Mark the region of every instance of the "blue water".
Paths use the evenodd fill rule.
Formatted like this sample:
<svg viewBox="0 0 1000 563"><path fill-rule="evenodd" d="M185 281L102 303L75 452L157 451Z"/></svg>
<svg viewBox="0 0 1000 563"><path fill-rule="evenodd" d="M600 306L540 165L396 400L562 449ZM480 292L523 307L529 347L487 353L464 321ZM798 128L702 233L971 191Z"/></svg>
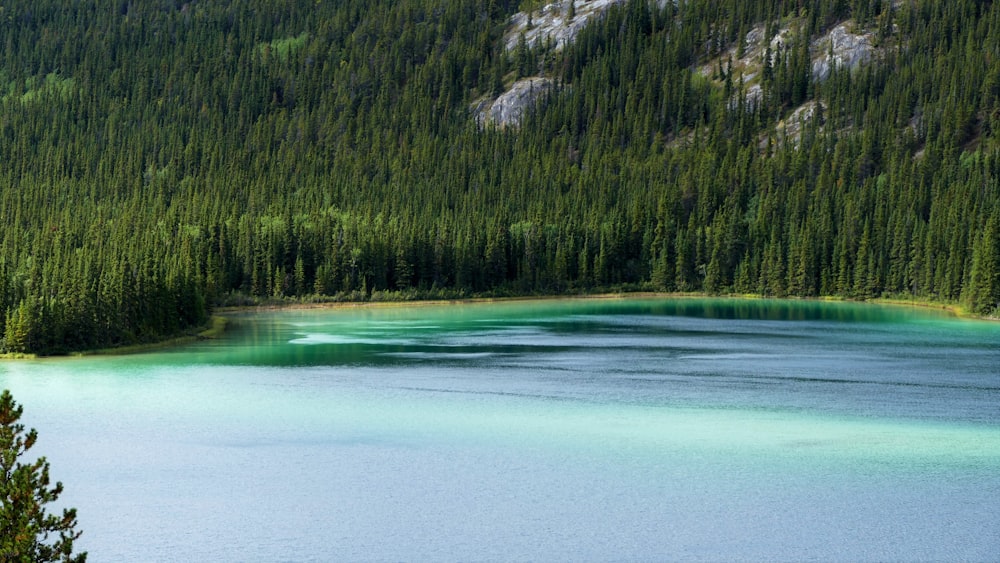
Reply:
<svg viewBox="0 0 1000 563"><path fill-rule="evenodd" d="M8 362L0 364L0 386L10 388L41 437L35 449L51 461L53 477L65 483L64 503L77 507L83 536L78 543L95 561L562 560L997 560L1000 553L1000 323L959 320L927 310L840 303L764 301L635 299L548 301L271 312L233 315L227 337L149 355Z"/></svg>

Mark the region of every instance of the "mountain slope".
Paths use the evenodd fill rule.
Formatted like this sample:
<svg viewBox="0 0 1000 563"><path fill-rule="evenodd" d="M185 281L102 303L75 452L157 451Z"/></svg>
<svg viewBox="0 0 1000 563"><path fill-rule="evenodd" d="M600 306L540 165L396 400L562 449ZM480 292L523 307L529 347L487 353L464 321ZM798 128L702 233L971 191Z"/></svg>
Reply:
<svg viewBox="0 0 1000 563"><path fill-rule="evenodd" d="M354 0L332 3L293 1L274 6L248 2L61 2L5 2L0 29L0 217L0 295L5 350L51 353L161 338L201 323L213 304L263 297L352 299L585 291L613 287L866 298L893 294L962 302L976 313L990 313L1000 302L1000 205L996 129L1000 122L1000 10L992 2L700 1L659 4L633 0L610 8L559 51L543 45L506 51L504 35L517 3L492 0ZM555 87L516 130L481 129L470 112L473 101L501 93L522 76L552 76ZM844 23L870 32L881 55L855 70L833 68L824 81L815 76L808 43ZM754 28L802 30L764 64L752 82L723 59ZM803 103L817 108L786 143L785 125Z"/></svg>

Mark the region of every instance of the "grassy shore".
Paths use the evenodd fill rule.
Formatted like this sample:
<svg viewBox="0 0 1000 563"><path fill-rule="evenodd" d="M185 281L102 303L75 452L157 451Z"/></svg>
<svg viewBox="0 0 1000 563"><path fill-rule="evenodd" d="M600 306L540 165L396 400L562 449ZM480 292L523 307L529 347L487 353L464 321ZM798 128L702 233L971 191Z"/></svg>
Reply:
<svg viewBox="0 0 1000 563"><path fill-rule="evenodd" d="M34 359L39 357L35 354L15 353L9 352L0 354L0 360L17 360Z"/></svg>
<svg viewBox="0 0 1000 563"><path fill-rule="evenodd" d="M932 309L945 310L957 317L971 320L1000 321L1000 309L995 310L993 314L987 315L980 315L969 311L967 307L957 302L951 302L922 299L905 296L894 296L878 298L870 300L867 302L878 304L915 307Z"/></svg>
<svg viewBox="0 0 1000 563"><path fill-rule="evenodd" d="M639 291L637 292L608 292L589 294L569 294L474 297L434 298L406 300L368 300L346 301L280 300L270 299L254 304L221 307L214 310L215 314L224 315L251 313L261 311L354 308L383 308L488 303L544 301L559 300L589 300L662 298L679 299L683 298L736 297L741 298L749 296L712 296L702 293L678 293Z"/></svg>
<svg viewBox="0 0 1000 563"><path fill-rule="evenodd" d="M574 293L558 295L523 295L443 298L434 296L396 299L382 297L371 300L268 299L253 303L245 302L239 305L216 308L215 313L222 315L245 314L261 311L308 309L329 309L367 307L430 306L452 304L465 304L539 300L606 299L633 299L652 298L675 299L713 298L726 299L778 299L812 301L863 303L902 307L911 307L944 311L958 318L974 320L1000 321L1000 317L975 315L959 303L938 301L903 296L883 297L866 300L859 300L838 296L802 297L778 297L755 294L711 294L700 292L660 292L641 289L637 290L630 289L621 291L608 291L596 293Z"/></svg>

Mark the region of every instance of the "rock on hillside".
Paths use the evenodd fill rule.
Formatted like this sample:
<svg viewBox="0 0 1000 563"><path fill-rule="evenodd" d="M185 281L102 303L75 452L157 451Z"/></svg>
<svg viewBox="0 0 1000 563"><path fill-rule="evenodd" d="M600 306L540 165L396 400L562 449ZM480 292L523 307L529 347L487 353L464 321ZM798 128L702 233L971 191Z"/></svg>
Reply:
<svg viewBox="0 0 1000 563"><path fill-rule="evenodd" d="M625 3L627 0L560 0L543 6L540 10L530 13L520 12L512 16L510 25L504 37L505 45L508 51L516 48L521 34L524 34L526 42L529 46L543 45L548 39L552 40L555 49L560 49L573 41L578 34L592 18L604 12L613 5ZM569 18L571 1L575 12L574 16Z"/></svg>
<svg viewBox="0 0 1000 563"><path fill-rule="evenodd" d="M834 68L853 71L877 58L880 52L874 43L875 34L868 30L855 30L854 22L848 21L835 26L823 35L810 41L811 66L814 79L820 81L828 79ZM732 60L732 68L726 70L742 77L745 85L745 97L749 107L763 95L759 78L765 54L769 48L774 58L780 49L787 46L796 39L797 28L790 26L779 28L772 37L767 37L763 26L756 26L745 35L742 57L737 57L738 45L721 54L721 60ZM815 102L808 102L792 112L776 129L777 135L798 144L800 134L800 122L809 121L816 107ZM700 67L700 73L706 77L711 77L719 64L719 59ZM735 108L737 100L731 102Z"/></svg>
<svg viewBox="0 0 1000 563"><path fill-rule="evenodd" d="M876 54L873 40L875 35L869 31L858 33L851 31L853 24L845 22L836 26L827 33L810 41L813 76L819 80L826 80L834 67L853 70L866 63L870 62ZM727 57L733 59L733 72L742 73L743 79L751 86L759 74L765 51L770 48L772 57L776 56L779 48L787 45L795 39L795 31L789 27L780 28L772 37L765 37L764 27L758 26L751 29L745 36L743 56L737 57L737 47L733 47L727 52L721 55L724 61ZM709 77L717 66L714 62L701 67L701 73Z"/></svg>
<svg viewBox="0 0 1000 563"><path fill-rule="evenodd" d="M538 46L550 43L557 50L574 41L581 30L594 18L601 15L611 7L628 0L556 0L531 13L520 12L512 16L508 29L504 36L504 45L509 51L517 48L522 35L529 46ZM813 76L819 80L827 80L833 68L855 69L877 57L873 33L866 31L854 32L851 22L843 22L810 43ZM554 85L551 79L539 76L519 80L495 100L482 100L471 106L479 126L517 127L523 117ZM747 99L752 101L762 94L757 80L764 54L769 46L772 54L795 38L791 27L780 28L772 37L766 37L762 25L748 31L744 42L743 57L736 58L736 46L721 55L725 58L732 58L734 68L727 70L741 73L745 82ZM708 77L713 73L715 62L702 67L702 73Z"/></svg>
<svg viewBox="0 0 1000 563"><path fill-rule="evenodd" d="M601 15L613 6L627 2L627 0L556 0L531 13L520 12L512 16L504 38L505 48L509 51L516 49L523 35L528 47L537 47L551 44L553 49L558 50L573 42L581 30L593 19ZM554 85L550 79L542 77L534 77L515 82L511 88L494 101L480 101L473 105L472 110L479 124L503 127L517 126L528 109L534 105L540 97Z"/></svg>
<svg viewBox="0 0 1000 563"><path fill-rule="evenodd" d="M822 116L827 107L824 103L813 101L808 101L796 109L787 117L776 124L772 139L781 142L790 141L794 146L798 147L801 141L804 128L808 127L813 120L819 117L820 128L822 128L823 121ZM761 139L761 149L765 148L768 141L766 136ZM819 110L819 116L816 115Z"/></svg>
<svg viewBox="0 0 1000 563"><path fill-rule="evenodd" d="M504 38L505 48L509 51L516 49L523 34L527 46L534 47L544 45L550 41L553 48L558 50L575 40L580 31L595 17L603 13L612 6L626 2L626 0L556 0L531 13L520 12L512 16ZM517 81L494 101L482 100L473 105L472 110L480 126L515 127L519 125L525 114L533 108L539 99L553 87L553 81L545 77L537 76Z"/></svg>
<svg viewBox="0 0 1000 563"><path fill-rule="evenodd" d="M555 85L551 79L539 76L535 76L517 81L505 92L493 101L481 101L472 109L480 126L492 125L501 128L519 125L526 112L534 108L539 98L546 94Z"/></svg>
<svg viewBox="0 0 1000 563"><path fill-rule="evenodd" d="M614 5L623 4L628 0L556 0L531 13L520 12L512 16L504 38L505 48L509 51L516 49L523 35L528 47L539 47L551 43L552 49L559 50L573 42L581 30L594 18L601 15ZM503 94L494 101L480 101L473 105L472 110L480 126L491 125L502 127L518 126L524 115L554 84L550 79L543 77L533 77L516 82Z"/></svg>
<svg viewBox="0 0 1000 563"><path fill-rule="evenodd" d="M871 60L875 51L873 44L874 33L869 32L859 33L852 33L849 29L847 24L842 23L823 36L813 41L811 45L811 49L814 55L812 69L814 77L819 80L824 80L829 77L832 68L855 69Z"/></svg>

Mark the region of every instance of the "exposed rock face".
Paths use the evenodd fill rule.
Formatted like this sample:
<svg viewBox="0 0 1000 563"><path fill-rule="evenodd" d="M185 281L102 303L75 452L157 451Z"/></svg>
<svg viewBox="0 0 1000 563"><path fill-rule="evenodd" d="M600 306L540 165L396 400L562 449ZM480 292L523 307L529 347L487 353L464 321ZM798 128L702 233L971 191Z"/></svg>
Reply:
<svg viewBox="0 0 1000 563"><path fill-rule="evenodd" d="M503 41L507 50L516 50L522 34L528 46L539 46L549 43L557 50L574 41L580 31L594 18L602 14L612 6L624 3L628 0L557 0L530 14L519 12L512 17ZM821 81L827 79L834 68L853 70L871 61L877 54L871 32L853 33L851 23L842 23L810 43L813 77ZM539 76L520 80L494 101L479 101L472 109L480 126L517 127L524 115L554 86L550 79ZM735 57L737 49L733 47L727 54L734 59L730 71L739 70L746 85L746 101L751 105L759 101L762 94L757 78L767 47L775 57L779 49L794 40L794 31L787 27L782 28L772 37L765 37L764 27L758 26L750 30L745 37L743 57ZM700 70L707 77L712 74L714 66L710 64Z"/></svg>
<svg viewBox="0 0 1000 563"><path fill-rule="evenodd" d="M813 76L818 80L827 80L833 67L853 70L871 61L877 52L873 43L874 34L870 32L858 33L851 32L851 23L841 23L822 36L813 40L810 44ZM758 26L753 28L746 34L744 42L745 49L742 57L736 57L736 47L732 48L722 57L732 57L735 69L740 70L746 83L752 83L757 76L767 47L772 51L772 65L780 47L789 45L795 38L795 32L788 27L782 28L772 37L766 39L763 27ZM701 74L710 77L715 67L712 63L701 67Z"/></svg>
<svg viewBox="0 0 1000 563"><path fill-rule="evenodd" d="M846 24L840 24L822 37L813 41L811 46L814 56L812 68L813 76L820 81L828 78L833 68L855 69L871 60L874 53L873 40L873 34L869 32L861 34L850 33Z"/></svg>
<svg viewBox="0 0 1000 563"><path fill-rule="evenodd" d="M625 3L627 0L576 0L574 4L575 12L574 17L570 18L570 4L573 0L557 0L530 14L520 12L512 16L510 25L504 39L507 50L516 49L520 35L524 32L526 43L530 46L543 45L550 37L556 50L572 42L591 18L602 13L613 5Z"/></svg>
<svg viewBox="0 0 1000 563"><path fill-rule="evenodd" d="M519 12L512 17L504 39L505 48L509 51L516 49L522 34L528 47L544 46L550 42L556 51L573 42L581 30L595 17L599 16L612 6L624 3L628 0L557 0L530 14ZM552 79L538 76L520 80L513 84L511 88L494 101L482 101L474 105L472 109L480 126L490 125L502 128L518 126L524 116L553 86Z"/></svg>
<svg viewBox="0 0 1000 563"><path fill-rule="evenodd" d="M531 13L520 12L511 17L510 24L504 36L505 47L509 52L517 48L522 34L528 47L546 46L550 42L553 49L558 50L573 42L579 33L593 18L598 17L614 5L623 4L628 0L556 0ZM537 100L552 88L554 82L544 77L534 77L518 81L495 101L481 101L473 105L472 110L480 126L517 127L525 113L535 106ZM662 4L668 0L659 0Z"/></svg>
<svg viewBox="0 0 1000 563"><path fill-rule="evenodd" d="M627 0L557 0L530 14L519 12L512 17L504 39L505 46L508 51L516 49L523 33L527 46L532 47L539 46L551 41L553 47L557 50L572 42L578 34L592 18L602 13L614 4L623 3ZM547 77L537 76L519 80L495 100L480 101L473 105L472 110L479 126L517 127L527 112L534 108L540 97L544 96L553 86L553 81Z"/></svg>
<svg viewBox="0 0 1000 563"><path fill-rule="evenodd" d="M780 29L772 38L765 38L765 29L761 26L755 26L747 32L743 43L744 47L742 58L737 56L738 48L734 46L720 56L724 60L728 58L733 59L733 68L726 70L741 73L745 83L752 83L760 73L762 62L768 46L771 51L771 64L775 63L779 46L787 46L792 39L792 31L786 27ZM710 63L701 67L700 71L705 77L713 75L715 64ZM756 95L759 95L759 87Z"/></svg>
<svg viewBox="0 0 1000 563"><path fill-rule="evenodd" d="M519 125L525 114L535 107L539 99L555 86L551 79L544 77L536 76L517 81L505 92L495 100L491 102L487 101L481 102L473 109L480 127L489 125L501 128Z"/></svg>
<svg viewBox="0 0 1000 563"><path fill-rule="evenodd" d="M874 34L868 31L857 33L850 31L854 26L850 21L838 25L822 36L810 42L813 78L819 81L827 80L834 68L854 70L876 58L879 52L874 46ZM734 46L720 55L722 61L732 60L732 68L725 69L743 79L744 87L744 98L749 109L760 102L763 92L759 79L763 61L769 47L772 56L771 63L775 64L780 49L787 47L796 39L796 31L789 27L780 28L772 37L768 38L763 26L756 26L747 32L744 40L742 57L737 57L738 46ZM701 66L700 71L703 76L711 77L718 66L718 61ZM730 107L736 107L739 101L734 99L730 103ZM797 116L793 115L790 119L797 121Z"/></svg>
<svg viewBox="0 0 1000 563"><path fill-rule="evenodd" d="M791 141L795 147L799 146L802 137L803 129L808 126L817 116L817 111L820 111L820 126L823 126L822 113L827 109L827 105L813 101L808 101L796 109L786 118L777 124L775 128L775 138L780 141ZM766 139L762 144L766 145Z"/></svg>

